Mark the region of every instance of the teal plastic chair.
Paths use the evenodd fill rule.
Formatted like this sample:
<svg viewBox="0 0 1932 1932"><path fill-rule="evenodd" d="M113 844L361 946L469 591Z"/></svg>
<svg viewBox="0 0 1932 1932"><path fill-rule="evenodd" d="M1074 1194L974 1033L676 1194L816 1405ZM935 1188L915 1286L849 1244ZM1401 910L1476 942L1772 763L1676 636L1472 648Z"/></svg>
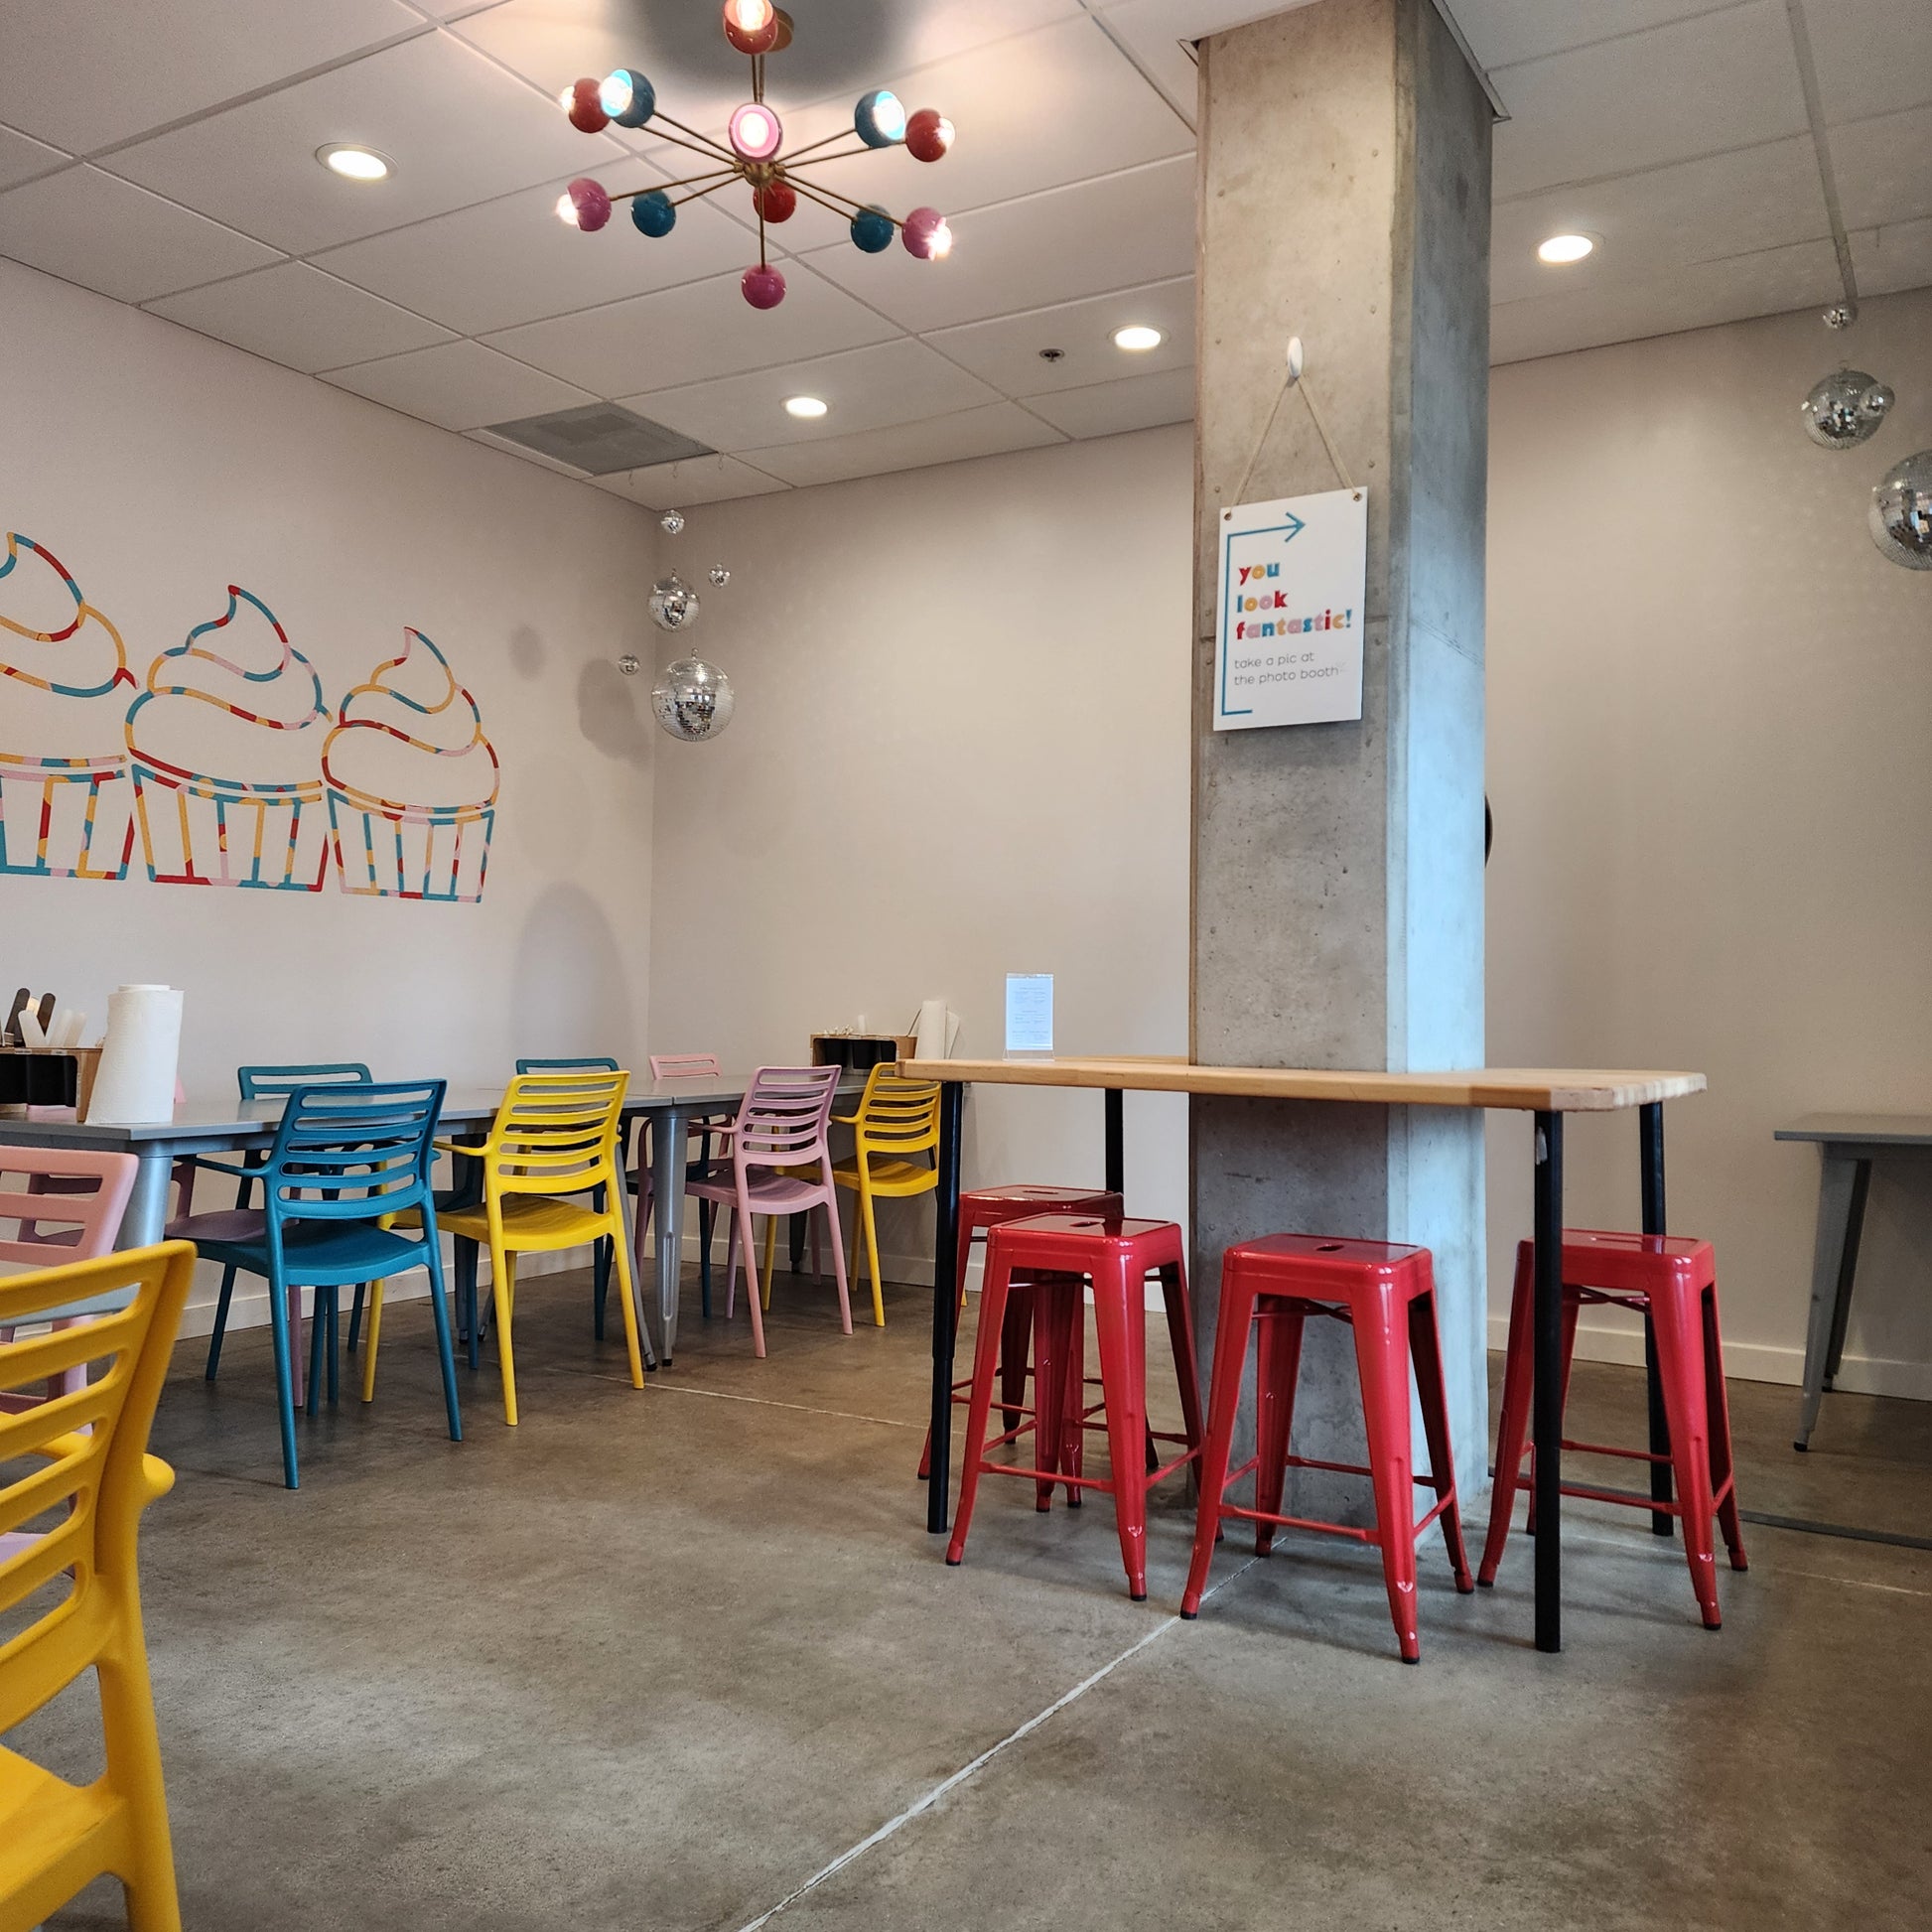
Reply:
<svg viewBox="0 0 1932 1932"><path fill-rule="evenodd" d="M364 1063L245 1064L236 1069L240 1098L244 1104L264 1099L284 1098L302 1086L353 1084L366 1086L372 1083L371 1069ZM257 1151L244 1155L239 1168L205 1156L193 1157L196 1165L237 1177L236 1211L250 1210L253 1185L267 1157ZM236 1270L232 1266L224 1269L205 1376L211 1381L216 1378ZM363 1289L358 1285L351 1316L349 1348L355 1348L362 1309ZM184 1221L176 1220L166 1230L171 1239L179 1236Z"/></svg>
<svg viewBox="0 0 1932 1932"><path fill-rule="evenodd" d="M602 1341L606 1334L606 1311L612 1269L613 1243L605 1237L594 1244L594 1336ZM621 1070L619 1060L609 1056L583 1056L579 1057L519 1057L515 1062L515 1071L520 1074L587 1069L615 1072ZM629 1167L627 1151L620 1149L620 1166L625 1173L627 1190L634 1193L637 1187L635 1171ZM593 1205L599 1212L604 1208L602 1187L593 1190Z"/></svg>
<svg viewBox="0 0 1932 1932"><path fill-rule="evenodd" d="M440 1080L409 1083L341 1082L291 1090L272 1149L247 1178L264 1186L263 1208L194 1216L180 1224L180 1237L194 1241L203 1257L268 1280L286 1486L298 1486L289 1290L310 1286L316 1293L306 1410L316 1414L326 1332L329 1400L337 1400L339 1290L423 1266L428 1274L450 1436L462 1440L450 1319L445 1295L433 1188L434 1135L447 1086ZM419 1225L389 1228L382 1221L414 1209Z"/></svg>

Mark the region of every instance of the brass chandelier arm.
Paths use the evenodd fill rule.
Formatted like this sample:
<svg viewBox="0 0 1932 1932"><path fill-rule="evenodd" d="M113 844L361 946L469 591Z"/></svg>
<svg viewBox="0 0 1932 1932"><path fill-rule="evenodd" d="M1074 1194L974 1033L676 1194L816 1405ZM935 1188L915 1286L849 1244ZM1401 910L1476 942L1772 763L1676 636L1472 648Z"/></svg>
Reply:
<svg viewBox="0 0 1932 1932"><path fill-rule="evenodd" d="M883 209L874 208L855 203L842 207L805 181L795 181L790 183L799 195L849 222L855 211L881 213L896 228L902 228L902 222Z"/></svg>
<svg viewBox="0 0 1932 1932"><path fill-rule="evenodd" d="M794 151L794 160L810 154L817 149L825 147L839 140L852 136L853 130L848 127L841 127L833 133ZM870 152L862 146L849 152ZM830 159L835 157L821 157L825 159Z"/></svg>
<svg viewBox="0 0 1932 1932"><path fill-rule="evenodd" d="M722 190L741 177L734 172L724 179L715 181L710 187L699 189L693 193L678 197L670 204L674 207L681 207L689 203L704 199Z"/></svg>
<svg viewBox="0 0 1932 1932"><path fill-rule="evenodd" d="M788 178L792 187L800 193L813 195L815 199L828 199L833 203L842 204L844 208L853 212L886 212L818 183ZM897 218L887 214L896 226L902 225Z"/></svg>
<svg viewBox="0 0 1932 1932"><path fill-rule="evenodd" d="M862 143L848 149L838 150L829 154L820 154L802 163L806 166L815 166L828 162L857 157L882 151L870 148ZM780 156L786 166L799 165L801 159L810 150L799 150L797 155L788 159ZM823 142L813 146L824 146Z"/></svg>
<svg viewBox="0 0 1932 1932"><path fill-rule="evenodd" d="M699 151L724 160L731 161L737 159L730 148L672 118L661 109L656 109L651 118L651 125L661 122L678 130L690 140L674 143L683 146L697 145ZM667 141L675 137L663 136Z"/></svg>
<svg viewBox="0 0 1932 1932"><path fill-rule="evenodd" d="M741 170L735 166L687 178L658 184L632 191L625 191L610 197L613 203L645 197L651 194L694 185L700 182L713 181L720 187L728 181L739 177Z"/></svg>

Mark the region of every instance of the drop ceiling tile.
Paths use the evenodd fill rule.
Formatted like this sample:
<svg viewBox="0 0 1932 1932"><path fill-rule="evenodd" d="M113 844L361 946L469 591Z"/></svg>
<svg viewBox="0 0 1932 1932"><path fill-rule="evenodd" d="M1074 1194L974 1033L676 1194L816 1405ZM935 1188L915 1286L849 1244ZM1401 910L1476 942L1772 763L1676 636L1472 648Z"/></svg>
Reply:
<svg viewBox="0 0 1932 1932"><path fill-rule="evenodd" d="M1496 78L1513 118L1495 129L1494 192L1501 198L1637 170L1804 132L1809 127L1784 0L1751 0L1743 5L1508 69Z"/></svg>
<svg viewBox="0 0 1932 1932"><path fill-rule="evenodd" d="M1497 203L1492 212L1491 299L1509 301L1645 277L1677 264L1722 258L1829 235L1830 229L1814 144L1809 135L1683 163L1644 173ZM1553 266L1538 260L1536 246L1553 234L1579 231L1601 237L1599 249L1581 263Z"/></svg>
<svg viewBox="0 0 1932 1932"><path fill-rule="evenodd" d="M474 342L460 341L328 372L322 379L445 428L459 431L579 406L598 399L590 394Z"/></svg>
<svg viewBox="0 0 1932 1932"><path fill-rule="evenodd" d="M1809 0L1806 15L1826 121L1831 125L1932 103L1932 19L1923 0Z"/></svg>
<svg viewBox="0 0 1932 1932"><path fill-rule="evenodd" d="M1686 267L1659 276L1630 282L1603 283L1566 293L1497 304L1491 316L1491 360L1500 363L1788 311L1837 300L1841 292L1834 248L1828 239Z"/></svg>
<svg viewBox="0 0 1932 1932"><path fill-rule="evenodd" d="M69 158L65 152L0 125L0 191L55 171L67 165Z"/></svg>
<svg viewBox="0 0 1932 1932"><path fill-rule="evenodd" d="M433 33L118 152L106 163L113 171L294 253L305 254L571 174L591 172L621 154L615 144L572 129L555 105L448 34ZM393 174L376 184L345 181L317 162L317 149L335 141L366 144L394 162Z"/></svg>
<svg viewBox="0 0 1932 1932"><path fill-rule="evenodd" d="M1098 8L1110 34L1121 42L1160 91L1191 126L1197 107L1197 67L1189 43L1257 19L1292 11L1312 0L1115 0Z"/></svg>
<svg viewBox="0 0 1932 1932"><path fill-rule="evenodd" d="M819 442L759 449L741 453L747 463L799 486L929 466L1041 446L1066 439L1014 402L1002 402L924 421L831 438Z"/></svg>
<svg viewBox="0 0 1932 1932"><path fill-rule="evenodd" d="M1932 105L1831 128L1827 135L1847 227L1874 226L1932 215Z"/></svg>
<svg viewBox="0 0 1932 1932"><path fill-rule="evenodd" d="M423 17L397 0L0 0L0 120L76 152L90 152L400 36L427 32Z"/></svg>
<svg viewBox="0 0 1932 1932"><path fill-rule="evenodd" d="M1192 132L1144 80L1091 17L1082 16L896 77L895 85L908 110L935 106L954 122L958 134L951 152L936 164L921 164L903 146L813 166L807 158L800 179L862 203L876 203L899 214L926 204L952 214L1193 150ZM786 119L787 146L803 147L850 127L852 102L841 100ZM814 207L800 215L818 226L820 242L843 238L845 223Z"/></svg>
<svg viewBox="0 0 1932 1932"><path fill-rule="evenodd" d="M448 340L451 332L308 265L290 262L149 303L150 312L306 373L385 356Z"/></svg>
<svg viewBox="0 0 1932 1932"><path fill-rule="evenodd" d="M779 309L759 312L745 303L736 273L494 334L488 340L513 355L608 398L651 391L860 346L895 336L894 326L804 267L787 268L787 295Z"/></svg>
<svg viewBox="0 0 1932 1932"><path fill-rule="evenodd" d="M1090 438L1193 420L1194 408L1194 371L1190 366L1131 376L1030 399L1028 408L1074 438Z"/></svg>
<svg viewBox="0 0 1932 1932"><path fill-rule="evenodd" d="M1064 187L962 216L953 226L954 245L948 260L918 262L897 246L878 256L862 255L848 243L809 255L810 265L909 330L922 333L1191 273L1194 250L1194 164L1189 155L1098 180Z"/></svg>
<svg viewBox="0 0 1932 1932"><path fill-rule="evenodd" d="M1735 0L1450 0L1450 10L1477 58L1488 69L1499 69L1583 46L1634 34L1735 5ZM1494 75L1508 102L1506 74Z"/></svg>
<svg viewBox="0 0 1932 1932"><path fill-rule="evenodd" d="M780 443L821 442L829 438L954 412L1001 399L995 390L921 343L902 338L838 354L622 399L624 406L723 452ZM813 420L794 419L784 411L786 398L809 394L829 404L827 416Z"/></svg>
<svg viewBox="0 0 1932 1932"><path fill-rule="evenodd" d="M277 261L277 251L89 166L79 166L0 194L0 253L118 300L139 302Z"/></svg>
<svg viewBox="0 0 1932 1932"><path fill-rule="evenodd" d="M473 428L460 432L465 439L522 462L531 464L581 483L588 483L598 481L587 476L584 472L527 447L497 436L486 428Z"/></svg>
<svg viewBox="0 0 1932 1932"><path fill-rule="evenodd" d="M925 338L932 346L1011 397L1023 398L1113 381L1130 371L1137 376L1192 365L1194 339L1194 285L1190 275L1076 302L935 332ZM1127 352L1116 348L1111 339L1114 331L1131 323L1162 329L1165 340L1153 350ZM1041 359L1044 347L1060 349L1058 360Z"/></svg>
<svg viewBox="0 0 1932 1932"><path fill-rule="evenodd" d="M602 74L619 66L633 67L650 76L665 110L690 127L719 133L734 106L749 96L749 64L724 42L717 4L637 5L635 0L507 0L486 13L458 23L457 32L553 95L577 77ZM892 84L911 69L1080 12L1080 0L839 0L838 6L801 6L794 45L767 63L767 87L774 106L785 116L810 103ZM653 146L649 125L622 137L632 145Z"/></svg>
<svg viewBox="0 0 1932 1932"><path fill-rule="evenodd" d="M587 234L563 224L553 213L564 181L554 180L542 186L327 251L315 259L328 270L466 334L481 335L738 269L756 257L755 245L743 230L702 204L682 207L671 235L649 240L635 231L623 203L605 229ZM637 158L598 168L597 178L614 194L651 186L664 177Z"/></svg>
<svg viewBox="0 0 1932 1932"><path fill-rule="evenodd" d="M736 458L725 455L689 459L595 480L596 485L659 511L674 507L688 507L780 491L790 486Z"/></svg>
<svg viewBox="0 0 1932 1932"><path fill-rule="evenodd" d="M1932 217L1877 229L1853 232L1850 238L1856 272L1862 293L1875 295L1932 286Z"/></svg>

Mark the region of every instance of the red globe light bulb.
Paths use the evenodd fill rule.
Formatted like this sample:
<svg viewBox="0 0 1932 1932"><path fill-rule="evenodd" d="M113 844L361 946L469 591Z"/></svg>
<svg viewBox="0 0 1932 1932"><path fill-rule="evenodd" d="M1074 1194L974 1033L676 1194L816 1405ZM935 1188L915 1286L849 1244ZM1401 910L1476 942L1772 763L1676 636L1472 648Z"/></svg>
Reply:
<svg viewBox="0 0 1932 1932"><path fill-rule="evenodd" d="M776 10L769 0L725 0L723 11L724 32L729 43L741 53L756 57L772 51L779 39L780 25Z"/></svg>
<svg viewBox="0 0 1932 1932"><path fill-rule="evenodd" d="M741 289L746 301L757 310L769 310L775 308L784 299L785 283L782 273L774 267L762 265L745 270L741 280Z"/></svg>
<svg viewBox="0 0 1932 1932"><path fill-rule="evenodd" d="M765 222L775 224L789 219L797 207L797 194L787 182L773 181L754 188L754 207Z"/></svg>
<svg viewBox="0 0 1932 1932"><path fill-rule="evenodd" d="M916 111L907 119L904 146L919 162L934 163L944 157L953 143L955 130L952 123L935 109L925 108Z"/></svg>
<svg viewBox="0 0 1932 1932"><path fill-rule="evenodd" d="M601 82L598 78L584 77L575 81L567 91L565 101L567 116L573 125L583 132L594 134L600 132L609 124L610 117L603 109L600 99Z"/></svg>
<svg viewBox="0 0 1932 1932"><path fill-rule="evenodd" d="M608 192L594 179L580 178L571 182L555 207L560 220L587 232L594 232L605 226L611 218L612 205Z"/></svg>

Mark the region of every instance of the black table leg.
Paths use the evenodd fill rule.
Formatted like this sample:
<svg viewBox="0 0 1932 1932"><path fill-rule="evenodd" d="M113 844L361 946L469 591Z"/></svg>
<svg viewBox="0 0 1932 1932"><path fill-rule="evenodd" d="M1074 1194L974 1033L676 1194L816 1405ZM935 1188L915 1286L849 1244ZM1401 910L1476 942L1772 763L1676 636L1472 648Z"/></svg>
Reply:
<svg viewBox="0 0 1932 1932"><path fill-rule="evenodd" d="M1534 1341L1533 1426L1536 1520L1535 1555L1535 1645L1540 1652L1561 1651L1561 1540L1562 1339L1563 1115L1553 1111L1534 1114Z"/></svg>
<svg viewBox="0 0 1932 1932"><path fill-rule="evenodd" d="M1667 1231L1662 1103L1652 1103L1639 1108L1642 1233L1662 1237ZM1666 1458L1670 1456L1670 1439L1652 1318L1647 1311L1644 1317L1649 1447L1651 1455ZM1669 1505L1673 1492L1671 1464L1665 1459L1651 1463L1651 1494L1654 1503ZM1671 1536L1675 1521L1667 1507L1652 1511L1651 1526L1654 1535Z"/></svg>
<svg viewBox="0 0 1932 1932"><path fill-rule="evenodd" d="M1110 1191L1124 1195L1124 1125L1123 1092L1118 1089L1104 1089L1105 1122L1105 1187Z"/></svg>
<svg viewBox="0 0 1932 1932"><path fill-rule="evenodd" d="M953 1366L958 1295L958 1228L964 1084L950 1081L941 1084L937 1169L932 1332L932 1369L927 1523L929 1533L944 1534L948 1527Z"/></svg>

